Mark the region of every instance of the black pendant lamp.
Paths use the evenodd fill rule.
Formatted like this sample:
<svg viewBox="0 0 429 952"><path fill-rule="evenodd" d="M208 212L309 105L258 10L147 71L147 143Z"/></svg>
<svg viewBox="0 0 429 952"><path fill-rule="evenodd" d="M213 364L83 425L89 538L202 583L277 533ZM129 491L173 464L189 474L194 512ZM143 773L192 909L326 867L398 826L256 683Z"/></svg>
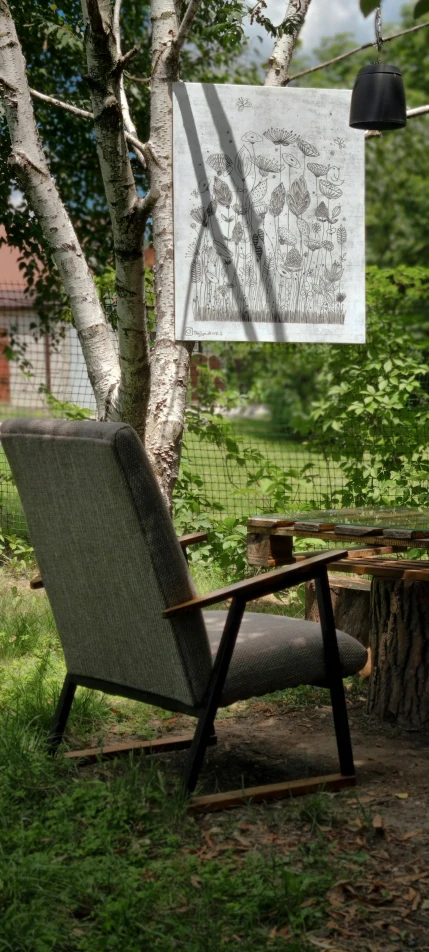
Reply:
<svg viewBox="0 0 429 952"><path fill-rule="evenodd" d="M363 130L387 131L399 129L405 127L407 120L405 91L401 72L399 67L377 63L361 68L358 74L352 94L350 117L350 127ZM375 22L377 50L381 52L383 41L381 33L381 5L377 10Z"/></svg>

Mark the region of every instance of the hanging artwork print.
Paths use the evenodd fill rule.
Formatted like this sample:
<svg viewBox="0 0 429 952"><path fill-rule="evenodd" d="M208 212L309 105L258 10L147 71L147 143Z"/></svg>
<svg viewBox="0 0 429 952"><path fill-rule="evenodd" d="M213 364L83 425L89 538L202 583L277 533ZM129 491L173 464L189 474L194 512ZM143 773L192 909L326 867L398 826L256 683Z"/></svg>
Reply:
<svg viewBox="0 0 429 952"><path fill-rule="evenodd" d="M272 341L365 342L364 155L364 134L349 128L350 92L342 90L291 89L174 83L174 198L176 338Z"/></svg>

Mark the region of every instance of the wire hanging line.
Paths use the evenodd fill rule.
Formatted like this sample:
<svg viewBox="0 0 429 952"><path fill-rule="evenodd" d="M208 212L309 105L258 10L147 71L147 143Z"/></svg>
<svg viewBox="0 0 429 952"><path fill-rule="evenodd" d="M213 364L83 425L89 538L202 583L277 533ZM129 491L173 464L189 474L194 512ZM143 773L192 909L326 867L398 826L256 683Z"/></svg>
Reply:
<svg viewBox="0 0 429 952"><path fill-rule="evenodd" d="M375 18L375 24L376 44L379 55L381 53L383 44L382 29L382 9L381 2L376 11Z"/></svg>

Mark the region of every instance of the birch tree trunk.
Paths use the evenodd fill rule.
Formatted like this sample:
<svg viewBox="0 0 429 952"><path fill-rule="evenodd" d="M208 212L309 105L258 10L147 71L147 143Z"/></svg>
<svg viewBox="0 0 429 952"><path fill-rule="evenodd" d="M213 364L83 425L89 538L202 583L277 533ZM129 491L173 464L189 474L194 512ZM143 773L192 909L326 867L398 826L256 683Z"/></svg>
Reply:
<svg viewBox="0 0 429 952"><path fill-rule="evenodd" d="M274 47L273 52L269 60L269 66L266 75L264 85L275 86L281 86L286 85L289 79L289 68L300 30L299 24L296 29L289 33L284 33L282 37L277 40ZM301 26L305 18L312 0L289 0L286 11L285 20L293 21L298 15L301 19Z"/></svg>
<svg viewBox="0 0 429 952"><path fill-rule="evenodd" d="M169 502L178 475L184 425L187 388L192 345L175 341L174 255L173 210L173 138L172 115L172 83L179 78L179 51L171 42L178 34L179 24L174 0L152 0L151 7L152 33L152 63L150 144L153 150L153 157L150 168L151 183L160 195L153 210L153 242L155 261L156 316L157 323L155 344L152 354L152 384L147 423L146 446L164 496Z"/></svg>
<svg viewBox="0 0 429 952"><path fill-rule="evenodd" d="M132 425L144 441L146 417L150 388L150 367L145 298L143 242L148 213L151 202L138 197L125 136L123 113L124 92L121 88L122 64L114 29L110 0L82 0L82 9L85 27L85 45L88 69L87 80L90 88L99 161L112 225L115 260L119 357L121 376L119 391L116 397L116 408L122 420Z"/></svg>
<svg viewBox="0 0 429 952"><path fill-rule="evenodd" d="M107 402L114 402L119 385L120 369L105 316L99 302L97 292L77 237L50 172L37 130L27 78L25 62L8 5L7 0L0 0L0 91L5 110L12 148L9 161L39 221L48 245L52 252L72 309L88 372L95 396L99 417L105 420Z"/></svg>

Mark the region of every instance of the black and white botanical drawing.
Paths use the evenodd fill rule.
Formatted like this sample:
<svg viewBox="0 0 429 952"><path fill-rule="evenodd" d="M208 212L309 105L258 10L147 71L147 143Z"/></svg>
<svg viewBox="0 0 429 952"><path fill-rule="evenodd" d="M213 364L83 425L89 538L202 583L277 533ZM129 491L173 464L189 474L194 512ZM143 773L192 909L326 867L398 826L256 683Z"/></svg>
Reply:
<svg viewBox="0 0 429 952"><path fill-rule="evenodd" d="M331 142L316 144L303 138L292 129L270 127L261 134L250 129L241 136L241 148L235 153L214 152L205 157L206 175L199 181L198 198L190 212L191 227L198 231L188 250L190 274L193 287L192 301L194 318L198 321L248 321L343 324L345 318L346 296L342 283L347 260L347 228L341 202L344 179L341 167L330 163Z"/></svg>
<svg viewBox="0 0 429 952"><path fill-rule="evenodd" d="M356 318L364 322L364 307L356 308L357 293L350 294L363 274L364 248L356 249L356 238L363 235L363 171L353 175L358 161L353 154L348 129L333 121L311 123L300 115L291 116L291 122L272 124L273 113L251 102L249 95L233 102L235 118L222 112L214 137L202 134L193 161L193 174L187 194L184 186L175 201L180 210L180 228L189 236L177 276L179 302L186 280L186 327L212 328L236 325L320 325L339 329ZM310 338L310 330L296 339L336 339L327 335ZM354 191L361 174L361 193ZM193 330L187 330L185 336L193 335ZM296 94L310 91L292 90ZM230 339L246 339L237 335Z"/></svg>

